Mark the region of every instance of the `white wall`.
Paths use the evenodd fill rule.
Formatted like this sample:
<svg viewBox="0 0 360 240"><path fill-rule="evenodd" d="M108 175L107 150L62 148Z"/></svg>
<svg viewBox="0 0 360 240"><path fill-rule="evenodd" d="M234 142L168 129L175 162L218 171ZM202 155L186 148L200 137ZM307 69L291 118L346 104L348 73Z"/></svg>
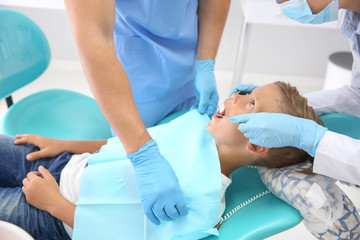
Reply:
<svg viewBox="0 0 360 240"><path fill-rule="evenodd" d="M327 59L330 54L337 51L350 51L349 45L347 39L341 34L339 29L307 27L306 25L301 24L297 27L283 25L255 24L250 24L247 32L250 41L248 46L246 62L244 72L259 73L279 75L292 75L316 77L324 77L326 71ZM241 0L232 0L227 22L219 50L217 60L217 70L231 71L235 66L237 43L239 39L242 20L243 16L241 13ZM259 15L267 9L261 9Z"/></svg>
<svg viewBox="0 0 360 240"><path fill-rule="evenodd" d="M257 25L250 28L249 32L251 41L249 45L246 64L244 72L269 73L276 74L308 76L315 77L322 77L325 75L328 57L331 53L339 51L351 51L347 39L343 37L339 30L335 29L298 28L261 25Z"/></svg>
<svg viewBox="0 0 360 240"><path fill-rule="evenodd" d="M322 77L325 75L327 59L332 52L345 50L349 51L347 40L340 34L339 30L333 29L320 29L301 27L292 27L265 25L262 24L258 25L250 25L248 33L250 38L250 42L245 66L245 72L270 74L291 75L318 77ZM64 9L50 9L18 7L12 7L22 12L38 23L49 39L53 59L64 59L77 60L79 59L76 47L74 42L66 13ZM219 50L217 60L216 69L220 71L232 71L235 66L237 43L240 36L240 26L242 17L241 12L240 1L233 0Z"/></svg>
<svg viewBox="0 0 360 240"><path fill-rule="evenodd" d="M72 34L66 11L63 9L32 8L25 7L11 7L11 8L19 11L26 15L36 22L44 32L48 39L51 48L52 58L59 59L79 60L77 50Z"/></svg>

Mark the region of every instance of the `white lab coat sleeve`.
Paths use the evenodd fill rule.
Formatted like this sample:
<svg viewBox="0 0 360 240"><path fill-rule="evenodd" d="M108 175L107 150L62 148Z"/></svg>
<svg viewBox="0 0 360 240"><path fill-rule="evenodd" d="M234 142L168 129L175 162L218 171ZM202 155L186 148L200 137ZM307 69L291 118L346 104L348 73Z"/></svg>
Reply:
<svg viewBox="0 0 360 240"><path fill-rule="evenodd" d="M324 90L304 95L308 100L309 105L313 107L317 115L322 115L328 113L344 113L360 117L360 89L350 86L345 86L335 90Z"/></svg>
<svg viewBox="0 0 360 240"><path fill-rule="evenodd" d="M329 131L327 131L319 142L315 155L313 171L316 173L328 176L332 178L351 183L355 184L360 185L360 141L340 134Z"/></svg>
<svg viewBox="0 0 360 240"><path fill-rule="evenodd" d="M320 115L328 113L344 113L360 117L360 57L358 53L357 48L354 43L350 41L350 45L354 61L353 60L351 86L345 86L341 88L334 90L324 90L304 95L308 100L309 105L313 107L317 114Z"/></svg>

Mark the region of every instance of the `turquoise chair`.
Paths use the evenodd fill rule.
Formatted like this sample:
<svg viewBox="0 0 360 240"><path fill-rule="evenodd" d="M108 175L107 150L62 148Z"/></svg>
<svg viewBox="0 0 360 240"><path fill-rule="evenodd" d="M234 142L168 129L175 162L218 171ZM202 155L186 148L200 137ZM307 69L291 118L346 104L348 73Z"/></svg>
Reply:
<svg viewBox="0 0 360 240"><path fill-rule="evenodd" d="M219 237L214 236L205 238L207 240L251 240L264 239L289 229L295 226L302 221L302 217L296 209L281 200L271 193L268 193L242 208L222 224L219 229ZM225 213L229 212L240 204L246 201L254 196L267 190L266 186L261 181L255 168L244 167L237 170L232 173L232 183L229 187L226 193L226 208ZM326 126L332 131L347 135L354 138L360 139L360 118L344 114L335 113L321 116ZM181 111L169 116L160 122L159 124L165 123L185 113L187 111Z"/></svg>
<svg viewBox="0 0 360 240"><path fill-rule="evenodd" d="M333 113L329 114L326 114L321 116L325 126L330 130L337 133L343 134L356 139L360 139L360 118L351 115L339 113Z"/></svg>
<svg viewBox="0 0 360 240"><path fill-rule="evenodd" d="M5 134L12 135L27 133L38 134L43 136L61 139L105 139L111 137L110 125L108 123L94 99L76 92L60 89L55 89L38 92L14 103L11 96L12 93L37 79L48 67L51 57L49 46L48 42L44 34L37 24L23 14L13 10L2 8L0 10L0 100L5 98L9 108L3 119L0 131Z"/></svg>

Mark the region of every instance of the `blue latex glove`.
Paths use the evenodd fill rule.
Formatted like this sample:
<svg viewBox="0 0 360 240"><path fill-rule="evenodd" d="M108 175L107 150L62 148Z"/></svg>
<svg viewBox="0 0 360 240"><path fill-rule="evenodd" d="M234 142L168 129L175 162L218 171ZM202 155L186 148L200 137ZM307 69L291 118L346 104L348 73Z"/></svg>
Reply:
<svg viewBox="0 0 360 240"><path fill-rule="evenodd" d="M197 103L190 109L198 108L200 114L205 114L212 116L216 111L219 98L216 86L216 82L214 73L214 69L215 61L211 59L207 60L196 60L195 64L194 75L195 94L197 99Z"/></svg>
<svg viewBox="0 0 360 240"><path fill-rule="evenodd" d="M256 145L269 148L292 146L304 150L312 156L314 156L316 151L317 146L320 140L327 130L328 129L316 123L316 122L308 119L300 118L285 114L279 113L251 113L249 114L243 114L230 118L230 121L236 123L240 123L238 128L250 142Z"/></svg>
<svg viewBox="0 0 360 240"><path fill-rule="evenodd" d="M160 225L160 220L158 219L169 221L177 217L186 215L188 212L178 180L172 168L165 158L160 154L157 144L155 140L151 140L143 145L138 152L133 153L126 155L131 161L134 168L136 184L140 195L143 209L146 215L153 224Z"/></svg>
<svg viewBox="0 0 360 240"><path fill-rule="evenodd" d="M234 88L230 91L230 95L238 92L246 93L250 93L256 88L260 86L249 84L241 84Z"/></svg>

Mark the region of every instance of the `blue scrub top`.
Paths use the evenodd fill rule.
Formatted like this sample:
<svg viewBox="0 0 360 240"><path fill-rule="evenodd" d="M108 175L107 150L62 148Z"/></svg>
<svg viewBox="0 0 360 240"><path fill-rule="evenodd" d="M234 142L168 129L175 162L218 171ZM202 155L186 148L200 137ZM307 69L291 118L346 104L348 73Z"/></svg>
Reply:
<svg viewBox="0 0 360 240"><path fill-rule="evenodd" d="M141 117L146 126L149 127L155 124L164 117L172 112L191 107L196 101L193 83L193 69L196 53L198 35L197 0L116 0L116 15L114 33L114 38L118 57L124 67L129 79L136 104Z"/></svg>

